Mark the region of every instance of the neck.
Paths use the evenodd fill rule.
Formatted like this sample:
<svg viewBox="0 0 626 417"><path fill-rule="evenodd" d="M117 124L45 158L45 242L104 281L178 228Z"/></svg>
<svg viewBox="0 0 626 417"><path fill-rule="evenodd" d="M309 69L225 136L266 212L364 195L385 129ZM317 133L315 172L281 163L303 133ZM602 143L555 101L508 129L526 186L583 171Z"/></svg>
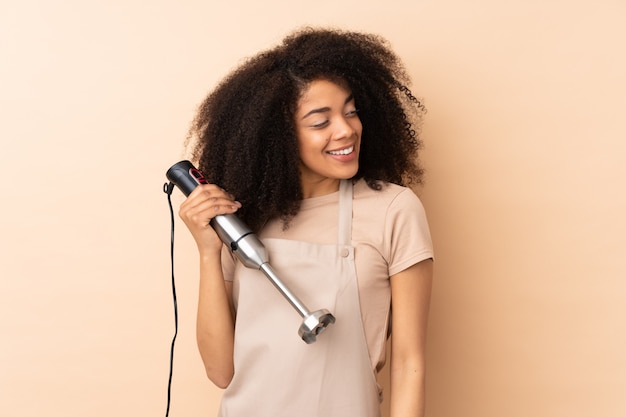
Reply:
<svg viewBox="0 0 626 417"><path fill-rule="evenodd" d="M305 199L317 197L333 193L339 190L340 179L334 179L326 178L318 181L310 181L302 180L301 185L303 198Z"/></svg>

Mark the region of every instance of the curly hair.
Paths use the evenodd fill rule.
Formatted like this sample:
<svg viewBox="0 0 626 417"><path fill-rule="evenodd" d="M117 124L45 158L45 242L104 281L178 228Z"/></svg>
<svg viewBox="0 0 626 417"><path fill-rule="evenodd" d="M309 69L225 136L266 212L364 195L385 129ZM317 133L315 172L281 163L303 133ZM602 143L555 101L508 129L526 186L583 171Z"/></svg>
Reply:
<svg viewBox="0 0 626 417"><path fill-rule="evenodd" d="M421 144L418 135L418 126L425 108L408 88L409 78L401 62L391 50L387 41L377 35L326 29L304 28L289 35L277 46L248 59L223 80L201 104L189 132L188 144L192 151L191 157L210 180L232 193L243 204L237 215L256 232L271 218L282 218L285 225L298 212L302 198L299 167L300 163L294 116L299 99L310 82L323 79L345 85L353 94L363 128L358 171L353 180L364 178L371 188L381 190L381 181L407 185L421 182L423 172L416 157Z"/></svg>

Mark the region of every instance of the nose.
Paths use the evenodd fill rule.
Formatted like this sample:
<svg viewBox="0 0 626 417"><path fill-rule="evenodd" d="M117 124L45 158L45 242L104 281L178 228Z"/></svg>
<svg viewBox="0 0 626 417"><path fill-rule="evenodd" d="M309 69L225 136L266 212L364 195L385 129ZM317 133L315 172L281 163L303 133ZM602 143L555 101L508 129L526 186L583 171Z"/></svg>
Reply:
<svg viewBox="0 0 626 417"><path fill-rule="evenodd" d="M356 128L355 124L360 122L357 118L353 118L349 119L343 116L337 118L337 120L335 123L335 128L332 135L331 140L339 140L353 137L356 133Z"/></svg>

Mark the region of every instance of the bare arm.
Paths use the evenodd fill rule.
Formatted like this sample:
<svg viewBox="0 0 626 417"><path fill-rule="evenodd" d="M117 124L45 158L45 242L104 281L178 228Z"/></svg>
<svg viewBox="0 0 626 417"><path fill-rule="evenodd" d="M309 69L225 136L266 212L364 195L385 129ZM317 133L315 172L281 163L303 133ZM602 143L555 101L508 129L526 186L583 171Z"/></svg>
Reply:
<svg viewBox="0 0 626 417"><path fill-rule="evenodd" d="M390 417L423 417L425 406L425 387L424 383L425 365L425 345L427 322L433 271L433 262L429 259L414 265L391 277L392 305L393 318L392 323L391 358L390 368L391 374L391 386Z"/></svg>
<svg viewBox="0 0 626 417"><path fill-rule="evenodd" d="M225 283L221 263L221 254L222 242L209 224L210 220L217 215L235 212L240 206L232 197L215 185L199 185L180 206L180 215L192 234L198 247L200 263L200 278L197 323L197 342L207 375L211 381L221 388L228 386L233 376L233 360L234 316L232 302L232 289L230 283Z"/></svg>

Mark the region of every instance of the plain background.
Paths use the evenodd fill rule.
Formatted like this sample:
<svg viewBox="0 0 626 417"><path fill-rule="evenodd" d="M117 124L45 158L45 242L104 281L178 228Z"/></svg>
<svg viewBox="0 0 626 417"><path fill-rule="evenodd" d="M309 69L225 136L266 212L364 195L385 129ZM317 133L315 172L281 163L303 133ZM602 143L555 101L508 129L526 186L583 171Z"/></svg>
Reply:
<svg viewBox="0 0 626 417"><path fill-rule="evenodd" d="M423 99L429 111L423 128L426 186L418 190L429 216L437 256L428 344L427 416L448 417L586 416L621 417L626 415L626 281L626 129L623 117L626 109L626 3L622 0L492 0L320 1L81 0L2 0L0 11L0 173L2 178L0 229L0 408L2 416L164 416L170 340L174 332L169 265L169 214L163 187L165 170L184 156L182 144L197 105L218 80L247 56L271 46L293 29L308 24L377 32L386 37L405 62L413 81L413 93ZM176 267L180 320L173 386L172 416L214 416L221 393L206 380L195 342L195 312L197 292L197 258L192 240L177 217ZM183 196L177 192L173 198L176 209Z"/></svg>

